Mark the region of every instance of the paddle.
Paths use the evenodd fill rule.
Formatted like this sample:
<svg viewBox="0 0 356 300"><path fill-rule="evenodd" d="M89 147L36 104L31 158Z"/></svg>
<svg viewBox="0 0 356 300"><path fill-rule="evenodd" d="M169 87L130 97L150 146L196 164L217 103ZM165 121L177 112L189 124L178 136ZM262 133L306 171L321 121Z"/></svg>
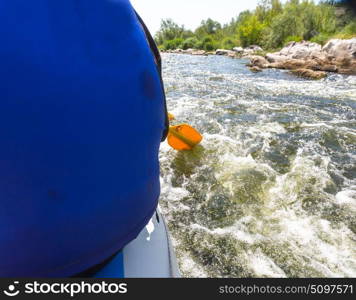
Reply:
<svg viewBox="0 0 356 300"><path fill-rule="evenodd" d="M187 150L191 150L202 141L203 137L196 129L187 124L181 124L174 126L170 126L168 135L167 140L169 145L174 149L180 151ZM168 114L169 120L174 120L174 116L172 114Z"/></svg>

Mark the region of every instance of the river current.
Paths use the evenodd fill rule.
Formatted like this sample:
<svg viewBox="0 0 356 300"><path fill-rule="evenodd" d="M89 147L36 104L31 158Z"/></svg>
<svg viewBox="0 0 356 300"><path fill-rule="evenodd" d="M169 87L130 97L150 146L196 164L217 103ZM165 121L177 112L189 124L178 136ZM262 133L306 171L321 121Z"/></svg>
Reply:
<svg viewBox="0 0 356 300"><path fill-rule="evenodd" d="M215 56L195 56L175 54L163 54L164 76L168 108L176 118L178 123L187 123L198 129L204 136L203 142L191 152L176 152L164 142L160 153L162 190L160 204L168 222L182 275L189 277L356 277L356 77L332 74L319 82L297 78L283 70L268 69L260 73L252 73L246 67L247 60Z"/></svg>

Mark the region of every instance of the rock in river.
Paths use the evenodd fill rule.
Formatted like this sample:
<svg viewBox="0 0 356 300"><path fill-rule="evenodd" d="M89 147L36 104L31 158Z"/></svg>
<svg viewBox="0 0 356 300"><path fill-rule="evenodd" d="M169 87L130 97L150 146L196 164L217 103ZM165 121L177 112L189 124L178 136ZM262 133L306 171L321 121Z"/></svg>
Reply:
<svg viewBox="0 0 356 300"><path fill-rule="evenodd" d="M235 52L231 50L221 49L217 49L215 52L216 55L220 55L232 57L235 57Z"/></svg>
<svg viewBox="0 0 356 300"><path fill-rule="evenodd" d="M326 72L320 71L312 71L314 70L299 68L301 69L297 69L291 70L291 73L297 76L302 77L308 79L321 79L327 77Z"/></svg>

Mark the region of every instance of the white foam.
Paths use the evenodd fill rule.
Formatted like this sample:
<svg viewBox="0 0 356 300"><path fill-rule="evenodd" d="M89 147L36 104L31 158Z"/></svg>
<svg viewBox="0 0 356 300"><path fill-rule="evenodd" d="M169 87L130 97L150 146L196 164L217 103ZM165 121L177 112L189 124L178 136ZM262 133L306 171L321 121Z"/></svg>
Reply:
<svg viewBox="0 0 356 300"><path fill-rule="evenodd" d="M192 224L191 227L194 230L201 230L206 232L212 235L218 235L222 236L225 235L229 235L243 242L245 242L249 244L252 244L265 238L261 235L257 234L252 234L248 232L248 228L243 224L244 219L239 221L237 221L234 225L227 227L222 228L218 228L211 230L201 225L197 224Z"/></svg>
<svg viewBox="0 0 356 300"><path fill-rule="evenodd" d="M335 202L340 205L345 205L349 207L353 210L355 211L356 209L356 191L354 190L345 190L338 192L335 197Z"/></svg>
<svg viewBox="0 0 356 300"><path fill-rule="evenodd" d="M258 277L268 277L281 278L285 278L287 277L284 271L275 264L270 258L263 254L261 250L257 249L258 250L252 253L249 253L249 257L251 257L250 265Z"/></svg>
<svg viewBox="0 0 356 300"><path fill-rule="evenodd" d="M194 260L186 253L182 253L180 257L179 258L180 266L181 270L184 270L184 272L189 274L190 277L199 278L204 278L208 277L208 275L201 266L194 262Z"/></svg>

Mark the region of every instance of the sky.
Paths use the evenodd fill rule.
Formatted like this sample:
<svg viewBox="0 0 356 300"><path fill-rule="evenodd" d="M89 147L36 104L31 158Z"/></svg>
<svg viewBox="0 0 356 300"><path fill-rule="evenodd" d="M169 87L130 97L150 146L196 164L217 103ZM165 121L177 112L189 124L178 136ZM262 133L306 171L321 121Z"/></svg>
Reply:
<svg viewBox="0 0 356 300"><path fill-rule="evenodd" d="M161 19L170 18L180 25L184 25L188 29L195 30L203 19L211 18L223 24L229 22L232 18L237 16L241 12L248 9L254 9L259 1L260 0L131 0L132 4L143 19L147 26L153 34L157 32L160 26Z"/></svg>

